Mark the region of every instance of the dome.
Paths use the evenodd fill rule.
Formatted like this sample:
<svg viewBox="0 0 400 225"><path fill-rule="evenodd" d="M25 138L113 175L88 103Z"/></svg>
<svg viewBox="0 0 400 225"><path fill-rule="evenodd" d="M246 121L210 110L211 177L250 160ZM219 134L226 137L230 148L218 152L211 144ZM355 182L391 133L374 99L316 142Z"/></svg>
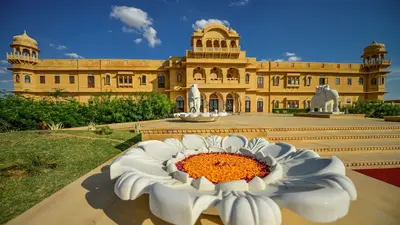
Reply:
<svg viewBox="0 0 400 225"><path fill-rule="evenodd" d="M25 32L22 35L18 35L13 37L13 44L30 45L34 45L32 46L37 47L37 41L33 39L27 35L26 31L23 31Z"/></svg>
<svg viewBox="0 0 400 225"><path fill-rule="evenodd" d="M386 52L385 47L385 45L381 43L379 43L374 40L371 44L364 48L364 51L365 53L370 52Z"/></svg>
<svg viewBox="0 0 400 225"><path fill-rule="evenodd" d="M198 28L198 30L197 28L195 32L197 33L201 33L202 31L202 30Z"/></svg>
<svg viewBox="0 0 400 225"><path fill-rule="evenodd" d="M230 29L229 33L232 34L236 34L238 33L234 30L232 29Z"/></svg>

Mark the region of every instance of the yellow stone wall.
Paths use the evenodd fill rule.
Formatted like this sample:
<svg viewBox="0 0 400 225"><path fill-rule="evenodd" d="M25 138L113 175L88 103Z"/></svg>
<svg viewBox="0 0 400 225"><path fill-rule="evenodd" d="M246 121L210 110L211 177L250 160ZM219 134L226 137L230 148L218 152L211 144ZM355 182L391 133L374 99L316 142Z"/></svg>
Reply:
<svg viewBox="0 0 400 225"><path fill-rule="evenodd" d="M225 110L227 99L229 95L233 97L234 112L245 112L246 99L250 99L250 112L257 112L257 101L262 100L263 104L262 112L272 112L275 101L279 101L279 108L286 108L289 101L297 101L299 108L305 108L315 93L316 86L320 84L320 78L324 78L325 84L338 91L341 98L341 104L349 104L361 99L382 100L385 93L386 76L388 72L385 67L377 67L372 69L364 63L283 62L261 62L246 56L246 51L240 49L240 38L236 32L220 25L211 25L202 30L195 31L192 36L192 49L186 51L186 56L172 57L166 60L97 59L39 59L37 46L29 39L28 44L24 44L26 35L16 36L18 40L13 43L13 52L7 54L8 60L12 65L12 69L14 76L14 92L21 95L42 98L48 97L49 93L59 89L63 91L65 95L73 97L83 102L87 102L91 96L97 93L109 92L117 96L123 96L138 92L159 92L167 94L171 100L175 100L179 95L185 99L185 108L187 112L187 94L191 84L197 84L205 101L205 111L209 110L210 97L214 94L218 97L219 105L218 110ZM26 48L32 52L37 52L36 56L23 56L15 54L15 48ZM235 47L218 48L205 46L211 42L219 46L224 42L229 44L234 43ZM127 85L119 83L120 76L125 77L131 77L132 82ZM94 87L89 87L88 80L89 75L94 75ZM165 87L158 87L158 81L162 75L165 80ZM299 82L291 85L287 81L292 78ZM258 85L259 76L263 78L263 87ZM30 83L25 82L25 75L30 75ZM60 76L60 83L55 83L55 76ZM45 76L45 83L41 83L40 76ZM141 82L142 76L146 76L146 83ZM70 83L70 76L74 76L74 83ZM106 76L110 76L110 85L106 81ZM363 78L363 83L359 84L359 78ZM376 84L372 84L373 78L377 80ZM351 77L351 86L347 81ZM17 83L17 75L21 77ZM279 77L279 84L275 81ZM248 75L249 81L245 82Z"/></svg>

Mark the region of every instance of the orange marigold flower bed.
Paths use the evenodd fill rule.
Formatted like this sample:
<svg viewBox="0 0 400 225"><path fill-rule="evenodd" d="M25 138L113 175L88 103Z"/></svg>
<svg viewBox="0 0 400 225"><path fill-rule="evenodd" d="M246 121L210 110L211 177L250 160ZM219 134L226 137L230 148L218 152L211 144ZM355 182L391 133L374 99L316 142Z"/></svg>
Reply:
<svg viewBox="0 0 400 225"><path fill-rule="evenodd" d="M215 183L226 182L236 180L245 180L248 182L257 176L262 178L268 175L270 171L267 165L251 157L233 153L200 153L202 154L192 155L176 163L176 167L181 171L189 174L189 176L195 179L199 178L203 176L215 184Z"/></svg>

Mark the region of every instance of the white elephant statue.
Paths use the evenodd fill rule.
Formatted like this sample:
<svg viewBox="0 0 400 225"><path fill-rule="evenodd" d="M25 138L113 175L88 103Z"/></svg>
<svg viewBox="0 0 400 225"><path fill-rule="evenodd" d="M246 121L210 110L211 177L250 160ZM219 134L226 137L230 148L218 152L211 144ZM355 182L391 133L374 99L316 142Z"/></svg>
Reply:
<svg viewBox="0 0 400 225"><path fill-rule="evenodd" d="M199 114L200 112L201 101L201 97L200 92L197 86L197 84L192 84L190 87L190 92L189 90L188 96L189 112L195 114Z"/></svg>
<svg viewBox="0 0 400 225"><path fill-rule="evenodd" d="M314 108L318 108L318 113L322 107L322 112L333 112L339 112L339 95L337 91L335 90L330 89L328 85L321 85L316 87L316 95L312 97L311 102L311 106L310 112L314 112ZM329 111L328 110L328 105L330 105L330 107Z"/></svg>

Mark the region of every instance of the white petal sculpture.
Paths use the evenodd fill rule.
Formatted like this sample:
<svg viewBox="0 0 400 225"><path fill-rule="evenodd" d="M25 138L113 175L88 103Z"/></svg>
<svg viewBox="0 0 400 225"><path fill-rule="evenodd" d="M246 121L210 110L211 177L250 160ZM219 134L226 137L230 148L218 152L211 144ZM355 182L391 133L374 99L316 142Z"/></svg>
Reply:
<svg viewBox="0 0 400 225"><path fill-rule="evenodd" d="M114 161L111 166L111 179L116 179L115 192L122 200L133 200L144 194L149 194L151 212L158 217L170 223L186 225L195 224L201 213L209 208L217 209L224 224L239 225L280 225L284 219L281 215L280 207L288 209L314 222L332 222L346 215L349 209L351 200L356 200L357 194L355 187L351 180L345 176L345 166L337 157L327 158L322 158L312 150L296 150L294 146L284 143L270 143L262 138L256 138L249 140L245 137L240 135L230 135L224 138L217 136L209 136L205 138L195 134L183 135L182 142L174 138L167 139L163 142L159 141L149 141L141 142L138 147L128 150L125 154ZM237 172L245 169L228 159L238 157L242 160L251 160L262 168L268 168L268 172L263 175L248 177L241 179L232 179L221 182L212 182L214 174L199 174L196 167L186 168L188 161L196 158L222 156L218 162L210 165L223 171L230 171L222 169L236 169L235 174L219 174L223 177L236 176ZM198 164L202 167L206 164Z"/></svg>
<svg viewBox="0 0 400 225"><path fill-rule="evenodd" d="M200 112L201 100L201 96L197 84L193 84L190 86L190 90L188 94L188 99L189 113L175 113L173 116L176 118L181 118L183 121L188 122L214 122L218 121L220 117L226 116L230 115L228 113L224 112L218 112L216 109L215 111L210 113L208 112L202 113Z"/></svg>

